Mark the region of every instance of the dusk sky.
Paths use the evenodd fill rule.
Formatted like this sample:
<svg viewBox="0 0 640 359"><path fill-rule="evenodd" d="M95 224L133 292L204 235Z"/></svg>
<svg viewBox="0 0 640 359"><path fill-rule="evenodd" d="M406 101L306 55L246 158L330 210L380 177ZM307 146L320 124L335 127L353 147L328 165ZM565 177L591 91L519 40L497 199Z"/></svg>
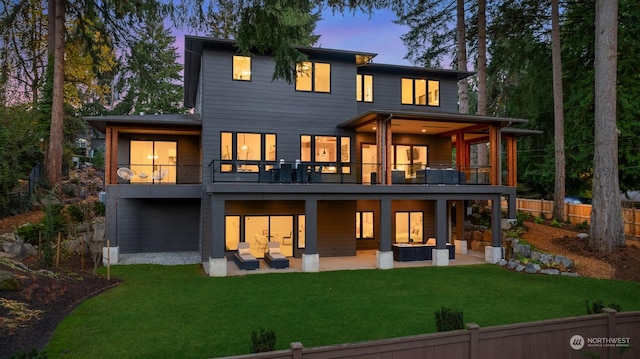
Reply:
<svg viewBox="0 0 640 359"><path fill-rule="evenodd" d="M342 14L338 13L334 14L328 9L322 14L323 19L317 24L315 33L322 36L316 46L331 49L348 50L374 53L378 54L374 59L374 63L402 65L411 65L409 61L403 59L407 51L399 36L406 33L406 27L394 24L395 15L390 11L379 10L371 16L361 13L354 15L350 13ZM173 31L176 38L176 45L181 63L184 52L184 31ZM203 35L194 33L186 33L192 35Z"/></svg>
<svg viewBox="0 0 640 359"><path fill-rule="evenodd" d="M400 36L407 32L407 27L392 23L396 15L390 11L377 10L372 16L360 13L353 15L349 13L343 15L339 13L334 14L330 11L323 12L323 19L318 23L315 33L321 36L317 45L324 48L370 52L379 54L372 60L377 63L401 65L410 65L409 61L403 59L407 52Z"/></svg>

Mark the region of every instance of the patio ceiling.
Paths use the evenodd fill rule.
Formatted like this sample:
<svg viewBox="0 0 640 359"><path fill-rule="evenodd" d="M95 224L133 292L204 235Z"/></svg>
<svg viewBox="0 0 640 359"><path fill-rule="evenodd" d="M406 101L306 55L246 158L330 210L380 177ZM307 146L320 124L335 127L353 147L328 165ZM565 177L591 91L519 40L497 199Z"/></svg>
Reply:
<svg viewBox="0 0 640 359"><path fill-rule="evenodd" d="M525 119L506 118L436 112L408 111L392 111L388 110L380 111L377 110L364 113L340 124L339 127L348 128L355 128L357 132L375 132L378 119L391 120L392 133L407 134L420 134L438 136L454 136L461 131L465 133L465 138L468 139L487 137L488 133L489 125L497 125L500 127L507 127L513 124L527 123Z"/></svg>

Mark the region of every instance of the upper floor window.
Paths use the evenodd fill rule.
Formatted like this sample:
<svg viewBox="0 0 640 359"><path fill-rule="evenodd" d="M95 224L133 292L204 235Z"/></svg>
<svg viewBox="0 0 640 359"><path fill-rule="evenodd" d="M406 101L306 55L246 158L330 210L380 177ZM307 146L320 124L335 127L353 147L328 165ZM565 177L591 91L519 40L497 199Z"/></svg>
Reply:
<svg viewBox="0 0 640 359"><path fill-rule="evenodd" d="M221 158L222 162L221 169L222 172L259 172L258 162L265 161L275 162L276 158L276 134L244 133L221 132Z"/></svg>
<svg viewBox="0 0 640 359"><path fill-rule="evenodd" d="M365 75L357 74L356 81L356 98L358 102L373 102L373 75Z"/></svg>
<svg viewBox="0 0 640 359"><path fill-rule="evenodd" d="M298 64L297 63L296 89L297 91L330 92L331 67L330 64L326 63L303 62Z"/></svg>
<svg viewBox="0 0 640 359"><path fill-rule="evenodd" d="M402 96L401 104L440 106L439 97L439 81L435 80L405 78L401 78Z"/></svg>
<svg viewBox="0 0 640 359"><path fill-rule="evenodd" d="M233 80L250 81L251 79L251 58L243 56L233 56Z"/></svg>

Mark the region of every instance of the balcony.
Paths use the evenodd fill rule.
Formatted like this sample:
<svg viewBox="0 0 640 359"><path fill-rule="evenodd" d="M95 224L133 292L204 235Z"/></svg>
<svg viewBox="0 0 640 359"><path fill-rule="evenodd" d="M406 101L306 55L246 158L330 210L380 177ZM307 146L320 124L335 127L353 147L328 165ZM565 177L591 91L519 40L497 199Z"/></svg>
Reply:
<svg viewBox="0 0 640 359"><path fill-rule="evenodd" d="M290 163L282 162L215 160L209 163L210 183L239 183L290 184L345 184L378 185L386 182L378 175L378 171L382 166L378 163L332 162L317 162L313 163L299 162ZM407 164L395 164L391 172L391 185L490 185L490 166L467 167L447 165L429 165L411 166Z"/></svg>
<svg viewBox="0 0 640 359"><path fill-rule="evenodd" d="M117 173L117 184L146 185L169 185L192 184L201 184L201 165L157 165L129 163L119 163Z"/></svg>

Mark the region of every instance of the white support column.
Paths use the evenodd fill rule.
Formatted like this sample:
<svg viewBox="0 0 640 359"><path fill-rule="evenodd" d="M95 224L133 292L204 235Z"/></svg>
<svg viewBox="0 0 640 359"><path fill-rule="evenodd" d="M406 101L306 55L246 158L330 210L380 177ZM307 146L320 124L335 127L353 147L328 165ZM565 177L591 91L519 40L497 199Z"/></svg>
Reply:
<svg viewBox="0 0 640 359"><path fill-rule="evenodd" d="M208 275L211 277L227 277L227 259L223 257L224 258L214 258L210 257L208 264Z"/></svg>
<svg viewBox="0 0 640 359"><path fill-rule="evenodd" d="M502 252L503 252L503 248L501 247L485 246L485 262L488 263L494 264L500 261L503 257Z"/></svg>
<svg viewBox="0 0 640 359"><path fill-rule="evenodd" d="M387 251L383 252L381 251L377 251L376 254L377 268L380 269L393 269L394 267L393 252L391 251Z"/></svg>
<svg viewBox="0 0 640 359"><path fill-rule="evenodd" d="M305 272L320 272L319 254L303 254L302 257L302 271Z"/></svg>
<svg viewBox="0 0 640 359"><path fill-rule="evenodd" d="M434 249L436 248L432 249L432 264L435 266L448 266L449 264L449 249Z"/></svg>

